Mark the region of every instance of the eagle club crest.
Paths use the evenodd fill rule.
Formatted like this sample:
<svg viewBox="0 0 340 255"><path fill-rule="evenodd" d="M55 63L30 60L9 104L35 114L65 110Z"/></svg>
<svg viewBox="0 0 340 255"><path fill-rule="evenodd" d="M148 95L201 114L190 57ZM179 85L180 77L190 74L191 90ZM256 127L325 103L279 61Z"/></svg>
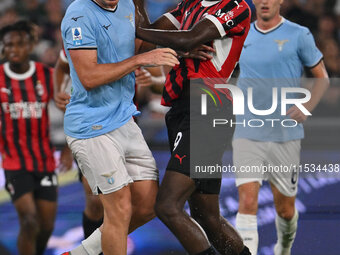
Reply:
<svg viewBox="0 0 340 255"><path fill-rule="evenodd" d="M290 41L288 40L275 40L274 40L276 44L277 42L278 48L278 50L281 51L283 50L283 46L288 42Z"/></svg>

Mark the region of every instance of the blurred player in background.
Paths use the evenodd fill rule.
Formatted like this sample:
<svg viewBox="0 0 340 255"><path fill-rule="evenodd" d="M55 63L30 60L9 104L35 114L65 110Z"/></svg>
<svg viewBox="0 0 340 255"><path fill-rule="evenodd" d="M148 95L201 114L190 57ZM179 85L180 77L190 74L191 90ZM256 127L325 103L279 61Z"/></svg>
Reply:
<svg viewBox="0 0 340 255"><path fill-rule="evenodd" d="M8 62L0 66L0 96L1 106L0 110L1 122L1 145L2 165L5 171L6 183L6 189L9 193L18 214L20 225L20 231L18 237L18 252L22 255L39 255L43 254L48 240L53 230L57 206L57 178L55 171L54 148L51 143L49 135L49 122L47 106L49 102L53 97L53 88L52 69L38 62L30 61L29 56L37 42L36 29L30 22L20 21L14 24L4 27L0 30L0 39L3 44L2 54Z"/></svg>
<svg viewBox="0 0 340 255"><path fill-rule="evenodd" d="M246 96L248 88L254 88L253 95L255 109L269 109L272 104L272 87L300 87L300 79L303 73L303 67L309 68L313 76L318 79L311 92L311 99L302 105L310 112L315 108L328 86L328 76L323 63L321 52L317 49L311 32L306 28L284 19L280 14L280 6L283 0L253 0L257 14L257 21L251 24L251 28L244 45L240 60L240 75L238 85ZM288 166L293 165L298 166L300 161L300 144L304 134L302 124L308 117L295 105L288 109L287 116L281 116L279 109L270 116L263 116L255 115L246 110L246 115L237 115L236 122L241 123L250 119L277 119L276 125L272 127L270 122L265 122L265 126L254 128L237 124L233 142L233 161L238 170L246 166ZM239 194L239 209L236 218L236 226L245 243L250 249L252 254L257 255L258 242L257 221L258 197L259 189L263 180L268 180L271 184L277 216L275 221L278 239L274 249L274 255L289 255L296 233L297 227L298 213L295 207L295 198L297 193L298 177L297 167L295 170L287 173L281 172L258 176L243 175L239 173L235 176ZM279 123L286 118L295 120L299 124L295 127L281 127ZM278 105L282 102L279 98Z"/></svg>
<svg viewBox="0 0 340 255"><path fill-rule="evenodd" d="M171 155L164 178L157 196L156 213L160 219L175 235L189 254L217 254L213 246L217 249L220 254L250 254L235 230L220 214L219 205L219 196L221 184L221 178L207 179L190 178L190 159L197 159L198 155L190 155L190 143L193 142L200 150L200 155L211 155L211 164L220 162L227 144L231 142L233 128L215 129L203 125L202 121L192 122L189 99L190 86L199 86L204 84L204 78L216 78L225 82L229 79L239 58L250 24L250 11L246 2L241 0L233 1L224 0L220 1L213 1L187 0L179 3L176 9L164 15L147 28L151 29L137 28L137 36L144 40L184 52L196 49L208 52L205 59L181 58L180 64L175 66L168 75L163 93L162 104L172 106L166 117ZM215 111L220 116L232 116L232 106L230 94L217 91L219 97L223 103L222 109ZM190 132L195 130L202 133L194 142L189 140ZM186 200L190 206L191 217L183 210ZM206 136L202 134L211 134L218 131L217 141L210 135ZM162 31L153 29L163 29L172 31ZM202 163L209 165L209 161Z"/></svg>

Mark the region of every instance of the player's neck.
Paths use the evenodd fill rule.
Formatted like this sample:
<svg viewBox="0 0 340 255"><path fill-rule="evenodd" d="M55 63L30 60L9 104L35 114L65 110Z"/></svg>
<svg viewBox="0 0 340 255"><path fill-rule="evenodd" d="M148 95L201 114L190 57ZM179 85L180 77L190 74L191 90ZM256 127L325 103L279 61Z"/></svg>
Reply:
<svg viewBox="0 0 340 255"><path fill-rule="evenodd" d="M269 20L264 20L259 17L258 18L256 22L256 25L259 29L264 30L269 30L275 27L281 23L282 23L283 19L284 18L280 15L276 15L276 16Z"/></svg>
<svg viewBox="0 0 340 255"><path fill-rule="evenodd" d="M26 63L19 63L21 64L14 63L10 63L9 66L10 70L15 73L20 74L26 73L30 68L30 63L28 62L24 62Z"/></svg>

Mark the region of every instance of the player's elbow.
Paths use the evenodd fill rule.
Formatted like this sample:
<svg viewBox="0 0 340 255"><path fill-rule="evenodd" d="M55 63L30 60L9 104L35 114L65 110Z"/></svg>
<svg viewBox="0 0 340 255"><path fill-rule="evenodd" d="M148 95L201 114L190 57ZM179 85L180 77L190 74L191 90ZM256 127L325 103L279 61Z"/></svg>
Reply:
<svg viewBox="0 0 340 255"><path fill-rule="evenodd" d="M85 89L86 90L88 91L94 88L96 84L95 83L95 82L93 78L90 74L85 75L79 76L79 79L81 83Z"/></svg>

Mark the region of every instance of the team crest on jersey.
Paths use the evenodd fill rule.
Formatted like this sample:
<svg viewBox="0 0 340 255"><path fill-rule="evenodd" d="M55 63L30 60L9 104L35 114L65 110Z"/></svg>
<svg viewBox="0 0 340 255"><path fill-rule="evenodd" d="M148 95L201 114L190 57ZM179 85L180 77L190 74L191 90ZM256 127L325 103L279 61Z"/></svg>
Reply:
<svg viewBox="0 0 340 255"><path fill-rule="evenodd" d="M133 14L131 13L127 16L124 17L128 19L129 19L129 20L133 27L135 27L133 16Z"/></svg>
<svg viewBox="0 0 340 255"><path fill-rule="evenodd" d="M288 42L290 41L288 40L275 40L274 40L276 44L277 42L278 48L278 50L281 51L283 50L283 46Z"/></svg>
<svg viewBox="0 0 340 255"><path fill-rule="evenodd" d="M44 88L41 82L40 81L40 80L37 81L36 90L38 95L41 96L44 94Z"/></svg>
<svg viewBox="0 0 340 255"><path fill-rule="evenodd" d="M82 44L82 31L80 27L74 27L76 28L72 28L72 31L73 43L76 47L77 46Z"/></svg>

